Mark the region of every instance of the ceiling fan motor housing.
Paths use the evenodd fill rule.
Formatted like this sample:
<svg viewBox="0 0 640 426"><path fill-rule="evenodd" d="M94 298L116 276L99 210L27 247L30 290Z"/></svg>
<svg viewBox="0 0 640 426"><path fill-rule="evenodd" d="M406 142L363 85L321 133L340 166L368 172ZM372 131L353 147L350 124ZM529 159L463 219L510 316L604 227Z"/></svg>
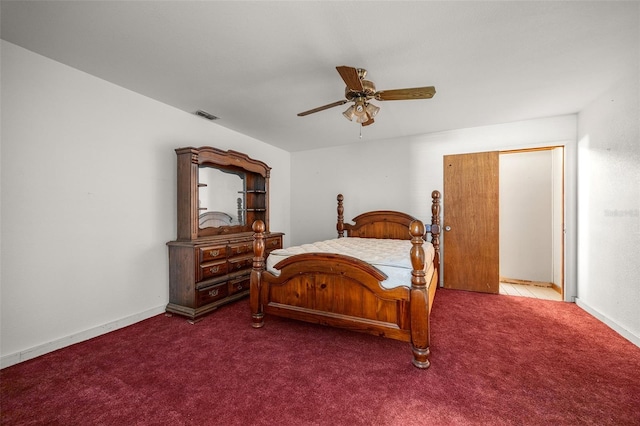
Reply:
<svg viewBox="0 0 640 426"><path fill-rule="evenodd" d="M361 80L362 85L363 89L362 91L352 91L349 87L345 87L345 97L350 101L355 99L359 97L363 97L369 99L373 97L376 92L376 88L374 83L368 80Z"/></svg>

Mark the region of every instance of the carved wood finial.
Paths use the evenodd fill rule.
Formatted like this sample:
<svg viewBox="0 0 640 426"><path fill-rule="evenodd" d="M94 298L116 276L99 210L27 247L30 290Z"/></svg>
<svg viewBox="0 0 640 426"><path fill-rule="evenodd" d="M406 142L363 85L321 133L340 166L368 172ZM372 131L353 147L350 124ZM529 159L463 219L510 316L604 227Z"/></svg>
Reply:
<svg viewBox="0 0 640 426"><path fill-rule="evenodd" d="M438 225L440 224L440 209L441 195L439 191L435 190L431 193L432 199L432 223L436 223L436 220Z"/></svg>
<svg viewBox="0 0 640 426"><path fill-rule="evenodd" d="M344 213L343 200L344 198L342 194L338 194L337 199L337 226L336 226L338 234L338 238L342 238L344 235Z"/></svg>
<svg viewBox="0 0 640 426"><path fill-rule="evenodd" d="M411 261L413 270L412 271L412 288L426 288L425 269L425 253L423 248L425 228L424 224L420 220L415 220L410 223L409 228L412 246L410 253Z"/></svg>
<svg viewBox="0 0 640 426"><path fill-rule="evenodd" d="M265 237L264 232L266 227L262 220L256 220L252 226L254 233L253 250L254 254L253 261L253 269L256 270L262 271L264 268L265 240L264 242Z"/></svg>

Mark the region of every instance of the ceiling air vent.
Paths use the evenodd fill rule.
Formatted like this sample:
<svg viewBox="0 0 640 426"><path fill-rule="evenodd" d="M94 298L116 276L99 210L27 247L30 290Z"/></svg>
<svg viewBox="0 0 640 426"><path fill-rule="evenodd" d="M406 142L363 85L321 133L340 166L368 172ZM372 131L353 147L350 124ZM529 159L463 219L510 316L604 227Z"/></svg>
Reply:
<svg viewBox="0 0 640 426"><path fill-rule="evenodd" d="M195 113L195 115L199 116L211 121L219 119L219 118L205 111L201 110L197 110Z"/></svg>

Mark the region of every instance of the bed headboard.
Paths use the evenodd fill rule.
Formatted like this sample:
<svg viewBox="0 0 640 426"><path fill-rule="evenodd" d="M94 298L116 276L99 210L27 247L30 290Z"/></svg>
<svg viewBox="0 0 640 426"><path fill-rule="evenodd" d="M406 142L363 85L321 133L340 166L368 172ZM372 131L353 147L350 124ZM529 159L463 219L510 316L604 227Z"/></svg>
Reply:
<svg viewBox="0 0 640 426"><path fill-rule="evenodd" d="M344 220L343 194L337 195L337 211L338 215L336 228L338 233L338 238L344 237L345 230L347 237L375 238L392 239L411 239L409 229L410 223L418 219L410 215L401 212L386 210L373 211L364 213L358 216L353 219L354 224L345 223ZM424 239L431 242L436 252L436 267L439 267L440 253L440 203L441 195L439 191L435 190L432 193L432 204L431 209L432 213L431 224L425 224L425 231ZM428 234L432 235L429 240Z"/></svg>
<svg viewBox="0 0 640 426"><path fill-rule="evenodd" d="M228 214L224 212L212 211L208 212L205 212L199 215L199 228L213 227L228 226L233 223L233 218Z"/></svg>
<svg viewBox="0 0 640 426"><path fill-rule="evenodd" d="M399 239L411 239L408 229L411 222L418 219L405 213L388 210L382 210L367 212L359 215L352 220L354 224L344 223L344 208L343 204L344 196L338 193L337 200L337 227L338 237L344 237L345 230L348 237ZM432 213L431 224L425 225L426 230L426 234L435 234L439 236L440 232L440 201L441 195L439 191L435 190L432 193Z"/></svg>
<svg viewBox="0 0 640 426"><path fill-rule="evenodd" d="M372 238L395 239L412 239L409 230L409 226L416 218L407 214L395 211L380 210L368 212L361 214L353 219L354 224L344 223L344 219L339 216L337 228L339 237L344 236L344 230L348 237Z"/></svg>

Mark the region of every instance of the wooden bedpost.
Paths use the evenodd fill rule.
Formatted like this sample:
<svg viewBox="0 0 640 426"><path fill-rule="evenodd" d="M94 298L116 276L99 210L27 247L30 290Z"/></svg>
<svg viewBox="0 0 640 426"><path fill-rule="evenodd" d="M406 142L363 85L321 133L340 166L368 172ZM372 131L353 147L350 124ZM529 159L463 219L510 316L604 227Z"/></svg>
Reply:
<svg viewBox="0 0 640 426"><path fill-rule="evenodd" d="M338 238L340 238L344 237L344 213L343 200L344 198L342 194L338 194L337 199L338 204L337 205L337 226L336 226L338 234Z"/></svg>
<svg viewBox="0 0 640 426"><path fill-rule="evenodd" d="M432 215L431 222L432 220L431 231L432 238L431 242L433 246L435 251L434 262L434 266L438 273L438 277L442 276L441 275L440 266L440 235L441 229L440 225L441 199L441 193L435 189L432 194Z"/></svg>
<svg viewBox="0 0 640 426"><path fill-rule="evenodd" d="M427 286L425 268L425 253L423 248L425 229L424 224L418 220L413 220L409 227L412 246L410 254L412 266L412 274L410 296L411 334L411 341L413 356L413 365L419 368L424 369L428 368L430 364L428 357L430 353L429 347L430 343L429 320L429 295L427 290Z"/></svg>
<svg viewBox="0 0 640 426"><path fill-rule="evenodd" d="M255 329L264 326L264 314L262 296L262 275L265 269L265 237L264 235L265 227L264 221L258 220L253 223L252 228L254 232L253 250L254 254L253 261L253 267L250 278L250 304L252 316L252 325Z"/></svg>

